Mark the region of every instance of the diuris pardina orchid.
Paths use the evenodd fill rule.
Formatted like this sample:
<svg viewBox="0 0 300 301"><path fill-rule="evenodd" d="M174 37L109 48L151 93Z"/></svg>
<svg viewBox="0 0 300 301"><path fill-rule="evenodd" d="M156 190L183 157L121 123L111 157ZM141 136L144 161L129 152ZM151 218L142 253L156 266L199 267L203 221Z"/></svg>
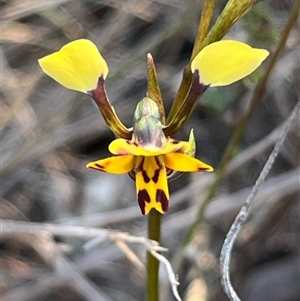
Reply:
<svg viewBox="0 0 300 301"><path fill-rule="evenodd" d="M181 172L213 171L212 167L195 158L195 142L192 130L188 143L170 138L189 116L198 98L208 87L225 86L244 78L258 68L268 55L268 51L261 49L256 49L238 41L226 40L213 43L202 49L191 62L192 79L189 91L183 100L181 107L168 124L163 123L165 119L164 112L160 97L146 97L139 102L135 111L133 128L129 129L124 126L117 116L107 97L104 84L109 71L107 64L94 44L90 40L81 39L69 43L56 52L40 59L39 64L44 72L65 87L88 94L95 100L106 122L117 138L109 144L109 150L114 156L86 164L88 168L116 174L129 173L136 182L136 190L138 202L143 214L148 214L153 208L163 214L168 211L169 198L168 179L176 177ZM155 72L152 56L148 55L149 74ZM156 94L151 92L151 85L148 85L148 96Z"/></svg>

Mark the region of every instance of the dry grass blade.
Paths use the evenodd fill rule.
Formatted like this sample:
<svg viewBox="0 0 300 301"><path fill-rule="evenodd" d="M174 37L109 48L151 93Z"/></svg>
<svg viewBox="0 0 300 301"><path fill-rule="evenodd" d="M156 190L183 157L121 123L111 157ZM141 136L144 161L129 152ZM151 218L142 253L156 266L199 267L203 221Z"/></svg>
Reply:
<svg viewBox="0 0 300 301"><path fill-rule="evenodd" d="M244 204L227 234L226 238L222 247L220 258L221 274L222 283L224 290L231 301L240 301L240 299L232 286L229 272L230 268L230 264L231 252L235 241L240 231L242 226L246 220L249 214L252 203L260 189L273 164L286 137L288 133L291 128L293 122L300 112L300 99L287 121L275 145L273 150L270 155L259 176L250 194Z"/></svg>
<svg viewBox="0 0 300 301"><path fill-rule="evenodd" d="M36 0L28 0L24 1L20 0L12 0L14 1L10 1L9 5L4 8L1 13L1 18L3 21L12 20L23 17L30 16L30 15L44 10L50 7L53 7L71 1L69 0L46 0L42 1Z"/></svg>

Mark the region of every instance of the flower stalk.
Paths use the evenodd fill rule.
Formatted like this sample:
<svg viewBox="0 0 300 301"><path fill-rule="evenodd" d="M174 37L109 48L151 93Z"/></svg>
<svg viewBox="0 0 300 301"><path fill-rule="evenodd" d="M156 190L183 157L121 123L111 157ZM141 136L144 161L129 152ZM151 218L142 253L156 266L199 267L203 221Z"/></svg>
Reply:
<svg viewBox="0 0 300 301"><path fill-rule="evenodd" d="M147 301L159 301L159 262L149 251L147 254ZM148 238L157 241L160 245L161 229L161 214L155 210L151 210L148 216Z"/></svg>

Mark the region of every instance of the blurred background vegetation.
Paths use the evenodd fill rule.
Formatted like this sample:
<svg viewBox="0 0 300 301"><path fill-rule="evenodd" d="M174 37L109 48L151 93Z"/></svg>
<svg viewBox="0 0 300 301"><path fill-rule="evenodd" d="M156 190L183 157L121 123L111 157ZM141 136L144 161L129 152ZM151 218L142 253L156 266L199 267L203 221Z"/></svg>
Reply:
<svg viewBox="0 0 300 301"><path fill-rule="evenodd" d="M69 41L83 37L93 40L110 66L110 73L107 79L107 93L121 120L130 128L135 105L145 96L147 71L146 56L149 51L154 57L167 112L170 107L179 85L183 69L188 62L196 32L203 1L189 0L126 0L122 1L104 0L43 0L4 0L0 2L1 14L1 130L1 152L2 183L1 218L13 220L100 227L128 232L140 236L146 235L146 218L141 215L135 199L135 185L127 175L116 176L85 169L86 162L108 156L107 146L114 137L104 122L93 102L85 95L67 90L43 74L37 63L37 59L59 49ZM227 300L221 288L218 261L221 246L230 225L254 183L277 138L278 130L294 106L299 96L299 25L292 30L255 112L248 125L236 154L240 156L222 182L215 197L207 208L205 221L184 254L185 258L179 272L180 293L184 300ZM299 127L291 131L265 185L258 196L250 218L239 236L232 258L232 280L241 298L246 301L300 301L299 242L300 229L299 210ZM1 294L4 301L38 301L92 300L83 290L79 294L70 284L68 270L60 274L60 280L56 281L57 273L34 235L30 235L3 236L0 247L1 257ZM190 129L194 128L197 144L197 157L217 168L233 131L249 104L251 94L265 69L265 63L258 71L245 79L228 87L214 88L205 92L191 117L176 138L187 139ZM145 273L132 264L117 246L108 241L87 252L82 251L83 240L56 236L55 243L83 276L86 281L105 293L107 300L144 300ZM163 217L162 245L170 250L166 255L171 262L195 216L195 212L212 176L207 174L186 174L171 183L170 212ZM295 1L291 0L262 0L234 26L225 38L243 41L253 46L268 49L271 53L275 49ZM166 274L163 268L160 273L163 300L173 300ZM220 0L216 5L214 21L227 1ZM145 259L145 249L133 245L135 254Z"/></svg>

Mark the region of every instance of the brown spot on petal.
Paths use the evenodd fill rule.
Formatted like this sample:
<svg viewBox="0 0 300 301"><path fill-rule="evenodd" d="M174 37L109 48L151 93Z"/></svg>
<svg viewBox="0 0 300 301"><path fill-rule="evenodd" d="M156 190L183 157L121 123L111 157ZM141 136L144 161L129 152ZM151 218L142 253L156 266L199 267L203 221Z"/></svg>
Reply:
<svg viewBox="0 0 300 301"><path fill-rule="evenodd" d="M104 166L103 166L99 164L96 164L94 165L100 169L104 169Z"/></svg>
<svg viewBox="0 0 300 301"><path fill-rule="evenodd" d="M145 215L145 202L150 203L150 197L146 189L142 189L144 190L139 190L137 195L138 201L142 214Z"/></svg>
<svg viewBox="0 0 300 301"><path fill-rule="evenodd" d="M198 171L209 171L212 169L208 168L200 168L202 167L198 168Z"/></svg>
<svg viewBox="0 0 300 301"><path fill-rule="evenodd" d="M163 167L161 163L158 158L159 157L155 157L155 160L158 167L159 168L155 170L154 175L152 178L152 180L155 184L158 183L159 178L159 174L162 167Z"/></svg>
<svg viewBox="0 0 300 301"><path fill-rule="evenodd" d="M138 146L138 143L135 141L126 140L126 143L130 145L133 145Z"/></svg>
<svg viewBox="0 0 300 301"><path fill-rule="evenodd" d="M163 212L167 212L168 211L168 207L169 201L164 191L160 189L157 189L156 194L156 202L160 202L162 207Z"/></svg>
<svg viewBox="0 0 300 301"><path fill-rule="evenodd" d="M145 183L149 183L150 181L150 180L149 176L148 176L146 171L144 170L142 170L142 176Z"/></svg>
<svg viewBox="0 0 300 301"><path fill-rule="evenodd" d="M136 172L140 172L144 170L143 167L145 158L143 157L142 157L138 165Z"/></svg>
<svg viewBox="0 0 300 301"><path fill-rule="evenodd" d="M91 166L87 168L92 169L99 171L105 172L105 170L94 167Z"/></svg>
<svg viewBox="0 0 300 301"><path fill-rule="evenodd" d="M159 178L160 169L156 169L153 178L152 176L152 181L156 184L158 182Z"/></svg>
<svg viewBox="0 0 300 301"><path fill-rule="evenodd" d="M121 155L127 155L128 154L127 150L121 149L120 148L117 152L117 155L123 156Z"/></svg>
<svg viewBox="0 0 300 301"><path fill-rule="evenodd" d="M177 144L181 141L177 140L174 140L173 139L172 144Z"/></svg>
<svg viewBox="0 0 300 301"><path fill-rule="evenodd" d="M158 167L161 167L162 165L158 158L159 157L155 157L155 160Z"/></svg>

